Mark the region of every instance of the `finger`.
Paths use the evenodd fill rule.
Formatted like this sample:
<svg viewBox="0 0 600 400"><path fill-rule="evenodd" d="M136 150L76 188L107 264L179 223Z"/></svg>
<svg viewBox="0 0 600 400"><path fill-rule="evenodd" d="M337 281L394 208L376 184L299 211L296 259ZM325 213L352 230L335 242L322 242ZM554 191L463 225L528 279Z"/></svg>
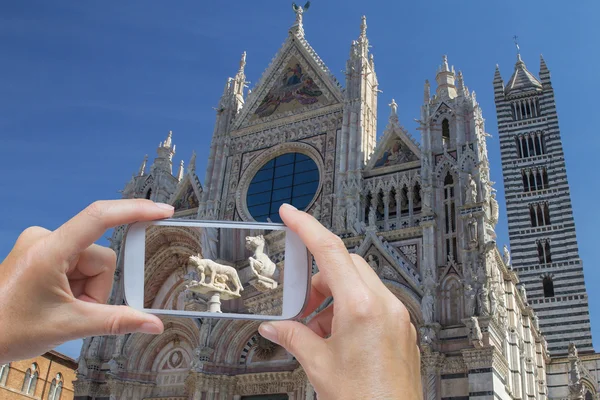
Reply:
<svg viewBox="0 0 600 400"><path fill-rule="evenodd" d="M328 298L332 296L331 290L325 281L323 275L319 272L313 276L311 280L311 286L309 295L307 303L302 314L301 313L301 318L305 318L311 314Z"/></svg>
<svg viewBox="0 0 600 400"><path fill-rule="evenodd" d="M93 244L79 255L79 259L73 270L67 272L67 274L73 295L80 300L94 302L102 304L106 303L110 293L114 279L114 273L116 266L116 254L112 249Z"/></svg>
<svg viewBox="0 0 600 400"><path fill-rule="evenodd" d="M359 274L363 280L371 289L375 291L379 291L385 289L387 290L385 286L377 274L369 264L360 256L356 254L350 254L351 258L356 267Z"/></svg>
<svg viewBox="0 0 600 400"><path fill-rule="evenodd" d="M151 334L159 334L163 332L164 326L162 322L157 316L144 313L127 306L120 306L99 304L81 301L77 301L72 304L76 317L69 320L67 331L75 337L82 337L108 335L120 335L137 332Z"/></svg>
<svg viewBox="0 0 600 400"><path fill-rule="evenodd" d="M334 315L334 304L332 304L319 313L309 321L306 325L309 328L319 336L323 338L327 337L331 335L332 329L332 323Z"/></svg>
<svg viewBox="0 0 600 400"><path fill-rule="evenodd" d="M359 301L367 296L366 288L355 267L345 246L340 238L328 230L309 214L297 210L292 206L285 204L280 209L280 214L283 221L291 230L299 235L301 239L314 256L318 266L328 286L331 290L334 298L341 297L345 299L351 299L351 302Z"/></svg>
<svg viewBox="0 0 600 400"><path fill-rule="evenodd" d="M16 242L14 248L21 247L21 246L25 248L30 246L33 243L49 235L52 232L42 227L35 226L31 226L24 230L19 236Z"/></svg>
<svg viewBox="0 0 600 400"><path fill-rule="evenodd" d="M325 355L327 350L327 346L323 338L320 337L314 332L306 326L298 322L292 321L276 321L261 324L259 328L259 333L265 338L283 347L298 360L303 367L305 371L314 370L314 365L319 363L319 359Z"/></svg>
<svg viewBox="0 0 600 400"><path fill-rule="evenodd" d="M47 238L49 251L61 260L66 260L83 251L100 238L110 228L139 221L148 221L170 217L173 213L173 207L143 199L132 199L128 200L118 200L98 201L92 204L56 230Z"/></svg>

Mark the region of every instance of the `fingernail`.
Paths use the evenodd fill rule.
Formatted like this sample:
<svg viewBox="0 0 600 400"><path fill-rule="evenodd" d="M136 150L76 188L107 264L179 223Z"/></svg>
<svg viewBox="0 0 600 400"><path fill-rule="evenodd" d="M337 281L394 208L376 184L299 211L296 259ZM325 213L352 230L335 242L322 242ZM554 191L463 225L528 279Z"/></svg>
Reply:
<svg viewBox="0 0 600 400"><path fill-rule="evenodd" d="M262 323L259 327L259 331L260 335L264 337L266 339L274 343L278 344L278 336L277 331L274 326L269 323Z"/></svg>
<svg viewBox="0 0 600 400"><path fill-rule="evenodd" d="M286 203L285 203L281 206L287 208L288 208L292 210L297 211L297 208L290 204Z"/></svg>
<svg viewBox="0 0 600 400"><path fill-rule="evenodd" d="M172 210L175 208L171 205L164 203L155 203L156 206L162 209L171 211Z"/></svg>
<svg viewBox="0 0 600 400"><path fill-rule="evenodd" d="M151 334L158 334L162 333L162 332L161 328L157 325L153 323L149 322L144 322L140 327L138 331L138 332L142 333Z"/></svg>

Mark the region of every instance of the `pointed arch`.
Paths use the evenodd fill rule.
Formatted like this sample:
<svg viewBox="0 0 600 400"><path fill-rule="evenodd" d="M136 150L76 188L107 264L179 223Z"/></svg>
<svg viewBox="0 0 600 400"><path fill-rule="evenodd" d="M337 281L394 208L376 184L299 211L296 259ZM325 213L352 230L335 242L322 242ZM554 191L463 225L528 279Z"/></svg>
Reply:
<svg viewBox="0 0 600 400"><path fill-rule="evenodd" d="M440 294L438 302L439 306L441 325L448 326L460 325L462 320L464 317L464 302L463 287L457 274L448 274L443 280L440 286Z"/></svg>

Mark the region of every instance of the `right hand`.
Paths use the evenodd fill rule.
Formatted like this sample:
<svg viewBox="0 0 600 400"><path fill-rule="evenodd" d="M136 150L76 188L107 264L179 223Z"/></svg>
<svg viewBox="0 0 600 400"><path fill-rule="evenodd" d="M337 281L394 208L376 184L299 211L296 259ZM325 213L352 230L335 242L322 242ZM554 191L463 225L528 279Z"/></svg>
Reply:
<svg viewBox="0 0 600 400"><path fill-rule="evenodd" d="M320 400L342 399L347 400L421 399L420 353L417 344L417 335L406 308L385 286L369 265L359 256L349 254L341 239L329 231L311 216L284 204L280 210L280 215L287 226L299 235L316 259L320 272L313 276L310 297L304 316L309 315L331 295L335 301L304 325L295 321L280 321L263 323L258 330L262 336L282 346L298 360L303 367Z"/></svg>

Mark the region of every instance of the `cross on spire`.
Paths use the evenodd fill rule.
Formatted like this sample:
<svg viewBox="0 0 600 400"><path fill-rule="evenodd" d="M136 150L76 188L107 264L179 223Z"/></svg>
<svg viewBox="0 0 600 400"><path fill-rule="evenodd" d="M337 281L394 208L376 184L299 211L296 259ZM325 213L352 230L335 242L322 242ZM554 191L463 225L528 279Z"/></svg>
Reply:
<svg viewBox="0 0 600 400"><path fill-rule="evenodd" d="M520 48L518 42L518 36L516 35L513 36L514 43L516 47L517 53L517 55L520 55Z"/></svg>

